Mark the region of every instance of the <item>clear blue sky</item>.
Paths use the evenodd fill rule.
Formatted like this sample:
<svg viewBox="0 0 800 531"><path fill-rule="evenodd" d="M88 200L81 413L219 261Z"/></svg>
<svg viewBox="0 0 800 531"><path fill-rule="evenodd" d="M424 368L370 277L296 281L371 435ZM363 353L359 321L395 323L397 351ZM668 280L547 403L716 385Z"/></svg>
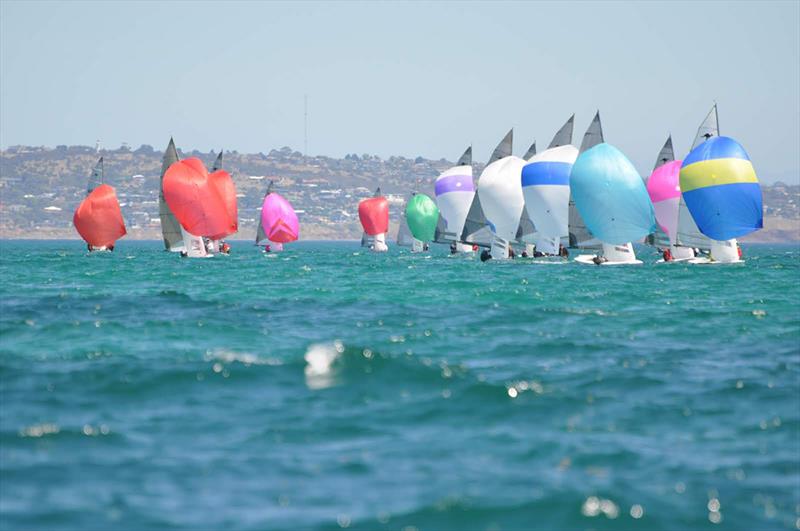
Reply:
<svg viewBox="0 0 800 531"><path fill-rule="evenodd" d="M150 144L162 150L171 134L183 149L232 149L254 153L286 145L303 149L303 95L309 98L309 153L337 156L352 152L454 159L472 142L477 160L484 160L509 127L515 127L515 153L522 154L535 137L543 147L569 114L576 112L576 137L580 136L599 107L607 140L628 154L642 174L648 174L667 133L672 132L678 154L687 150L697 127L715 99L719 103L721 132L737 139L746 147L762 180L800 182L800 6L798 2L713 2L413 3L19 2L3 0L0 4L0 145L93 144L98 137L107 146Z"/></svg>

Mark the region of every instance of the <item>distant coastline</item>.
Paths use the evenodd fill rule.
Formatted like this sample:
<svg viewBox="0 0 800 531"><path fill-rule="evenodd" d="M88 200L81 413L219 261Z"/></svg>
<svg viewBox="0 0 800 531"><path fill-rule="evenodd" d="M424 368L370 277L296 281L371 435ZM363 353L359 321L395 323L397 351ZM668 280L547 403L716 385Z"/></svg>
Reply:
<svg viewBox="0 0 800 531"><path fill-rule="evenodd" d="M433 183L440 172L452 165L453 161L402 157L381 158L370 154L349 154L342 159L320 156L307 156L286 146L266 153L244 154L234 150L223 152L223 166L232 176L237 190L240 229L233 241L254 238L263 195L270 181L299 210L301 240L351 240L361 238L357 209L359 200L370 196L378 185L390 201L390 239L395 237L402 207L412 190L433 196ZM163 153L146 144L134 150L126 146L116 149L98 151L88 146L63 146L53 147L13 146L0 151L0 239L78 239L71 223L73 212L84 196L88 177L98 157L104 156L106 182L116 188L128 230L127 239L160 239L160 221L158 213L159 175ZM776 184L762 186L764 196L765 228L742 239L743 242L800 242L800 185ZM216 156L215 152L182 151L178 145L180 158L197 157L210 166ZM479 175L484 166L478 162L473 166L474 176Z"/></svg>

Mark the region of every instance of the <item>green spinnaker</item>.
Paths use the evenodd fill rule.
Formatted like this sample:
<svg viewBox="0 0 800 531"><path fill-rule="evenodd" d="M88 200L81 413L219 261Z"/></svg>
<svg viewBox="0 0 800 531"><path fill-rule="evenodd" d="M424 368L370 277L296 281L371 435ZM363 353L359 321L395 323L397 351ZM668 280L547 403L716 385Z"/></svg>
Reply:
<svg viewBox="0 0 800 531"><path fill-rule="evenodd" d="M425 242L434 240L436 226L439 215L439 210L435 202L428 196L424 194L415 194L408 202L406 209L407 222L410 230L415 239Z"/></svg>

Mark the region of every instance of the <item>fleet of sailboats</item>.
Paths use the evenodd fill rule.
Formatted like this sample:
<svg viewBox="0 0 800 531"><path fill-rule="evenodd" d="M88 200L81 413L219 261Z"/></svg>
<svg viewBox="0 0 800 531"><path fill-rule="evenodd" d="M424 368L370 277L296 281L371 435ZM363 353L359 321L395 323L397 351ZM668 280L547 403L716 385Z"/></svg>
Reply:
<svg viewBox="0 0 800 531"><path fill-rule="evenodd" d="M763 228L763 207L760 185L746 150L733 138L720 136L716 103L699 127L688 156L676 160L671 134L662 147L646 184L628 158L619 149L605 142L599 110L586 130L579 149L572 145L575 118L574 114L559 128L546 150L538 154L535 140L522 158L513 155L513 129L508 132L494 150L476 183L473 179L472 146L467 148L454 166L443 171L434 182L434 198L414 190L402 208L396 244L422 253L430 242L448 244L453 255L483 247L482 259L506 260L515 256L513 245L524 245L522 256L563 260L568 256L567 248L595 250L574 258L579 263L603 265L642 264L635 256L633 242L645 241L663 252L663 262L701 264L742 262L737 238ZM223 169L223 151L217 155L210 173L198 158L180 159L172 137L163 155L159 186L159 216L165 250L191 257L205 257L224 252L222 240L238 231L238 209L236 189L230 174ZM72 222L91 251L112 250L116 240L127 234L114 188L104 183L102 156L92 171L85 198L77 208ZM271 180L261 205L255 244L274 251L299 238L299 220L293 206L275 191ZM359 202L358 213L364 230L361 245L375 252L387 252L386 237L389 230L389 202L378 187L374 195Z"/></svg>

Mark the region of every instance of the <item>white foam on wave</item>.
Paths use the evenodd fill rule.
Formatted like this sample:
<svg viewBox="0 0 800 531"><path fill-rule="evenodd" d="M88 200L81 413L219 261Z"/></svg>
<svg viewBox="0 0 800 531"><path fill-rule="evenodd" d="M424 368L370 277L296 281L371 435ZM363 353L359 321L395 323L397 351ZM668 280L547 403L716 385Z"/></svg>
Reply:
<svg viewBox="0 0 800 531"><path fill-rule="evenodd" d="M219 361L225 363L232 363L237 362L246 365L259 365L278 366L283 364L282 360L275 358L261 358L254 354L250 353L242 353L221 349L216 349L212 351L207 351L205 357L206 361Z"/></svg>
<svg viewBox="0 0 800 531"><path fill-rule="evenodd" d="M334 385L335 362L339 359L344 351L344 346L341 341L336 340L329 343L320 343L309 346L304 356L306 364L304 370L307 386L311 389L322 389Z"/></svg>

